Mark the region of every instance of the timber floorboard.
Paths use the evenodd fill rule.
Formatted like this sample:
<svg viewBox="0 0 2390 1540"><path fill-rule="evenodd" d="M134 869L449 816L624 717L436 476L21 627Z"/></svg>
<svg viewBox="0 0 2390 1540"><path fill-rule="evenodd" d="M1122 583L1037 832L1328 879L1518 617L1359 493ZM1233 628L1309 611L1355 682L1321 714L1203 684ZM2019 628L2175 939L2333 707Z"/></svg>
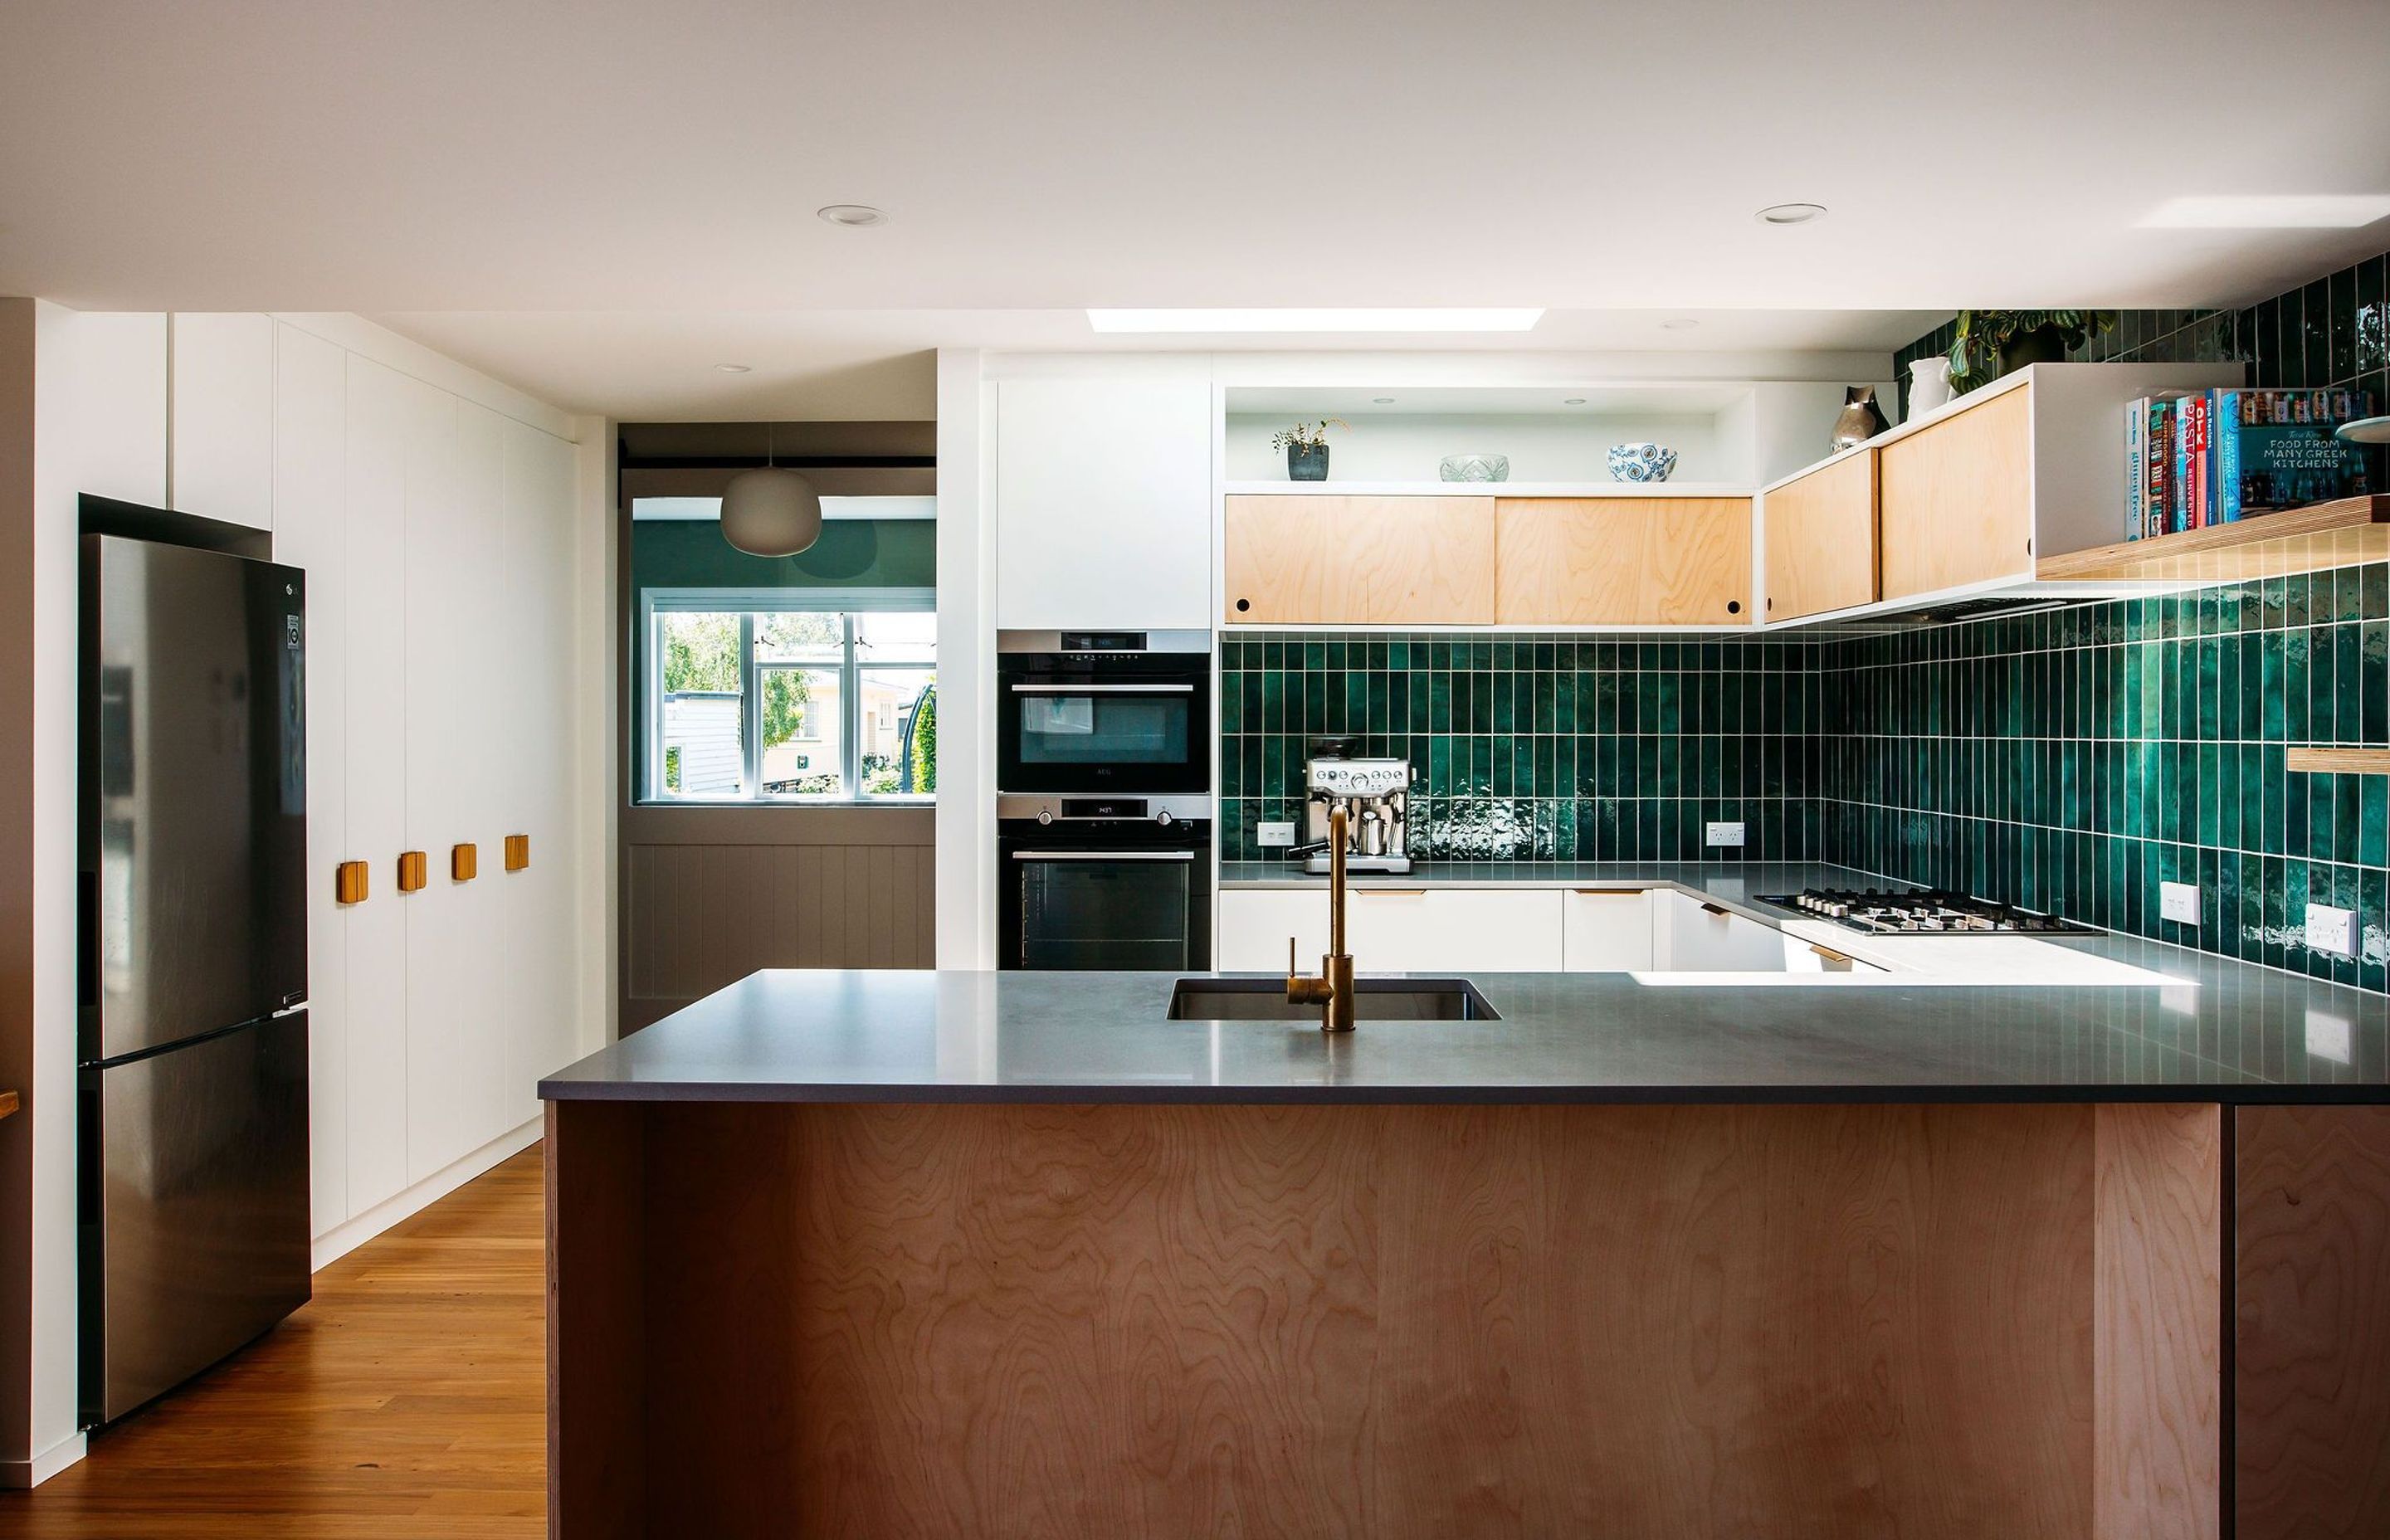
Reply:
<svg viewBox="0 0 2390 1540"><path fill-rule="evenodd" d="M315 1540L535 1540L546 1534L545 1294L542 1150L535 1145L317 1273L313 1301L276 1329L202 1379L96 1438L86 1459L34 1491L0 1493L0 1540L261 1540L297 1535Z"/></svg>

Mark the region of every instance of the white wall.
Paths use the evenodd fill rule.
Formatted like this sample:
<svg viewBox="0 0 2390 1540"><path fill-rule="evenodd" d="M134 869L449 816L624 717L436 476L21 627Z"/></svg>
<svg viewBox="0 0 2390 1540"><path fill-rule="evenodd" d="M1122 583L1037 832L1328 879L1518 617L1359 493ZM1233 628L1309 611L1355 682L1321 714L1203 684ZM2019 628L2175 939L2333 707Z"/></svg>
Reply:
<svg viewBox="0 0 2390 1540"><path fill-rule="evenodd" d="M940 745L935 840L937 966L982 970L995 966L995 597L993 400L983 389L983 355L972 350L943 350L938 353L937 486L937 566Z"/></svg>
<svg viewBox="0 0 2390 1540"><path fill-rule="evenodd" d="M298 515L296 498L320 505L347 468L336 441L292 463L290 435L333 432L340 409L310 394L327 358L335 377L359 366L403 375L465 410L492 414L561 446L573 510L557 587L569 593L568 712L575 776L557 794L568 803L556 849L533 853L570 872L575 1053L594 1048L608 1034L603 962L588 920L611 914L606 668L610 602L610 456L603 424L573 418L357 317L335 314L215 316L80 313L41 302L0 302L31 310L31 382L33 413L31 494L21 510L31 526L30 772L34 816L24 866L0 874L0 923L15 929L0 956L24 946L31 983L0 1002L0 1032L24 1032L31 1042L23 1110L0 1136L24 1142L29 1159L0 1161L0 1174L26 1175L27 1226L0 1238L0 1266L25 1266L27 1319L0 1327L30 1342L20 1382L0 1383L0 1399L26 1410L22 1424L0 1412L0 1484L32 1484L79 1456L76 1253L74 829L79 494L89 493L273 528L277 496L290 512L292 556L312 568L327 560L326 526ZM318 1259L339 1252L510 1151L482 1149L362 1213L347 1205L318 1205ZM326 1083L313 1095L315 1133L339 1137L354 1084ZM318 1150L316 1180L339 1181L343 1162ZM309 879L328 879L325 845L312 841ZM514 1148L537 1134L536 1116L512 1136ZM18 1379L11 1354L0 1351L0 1375ZM21 358L0 364L22 375Z"/></svg>

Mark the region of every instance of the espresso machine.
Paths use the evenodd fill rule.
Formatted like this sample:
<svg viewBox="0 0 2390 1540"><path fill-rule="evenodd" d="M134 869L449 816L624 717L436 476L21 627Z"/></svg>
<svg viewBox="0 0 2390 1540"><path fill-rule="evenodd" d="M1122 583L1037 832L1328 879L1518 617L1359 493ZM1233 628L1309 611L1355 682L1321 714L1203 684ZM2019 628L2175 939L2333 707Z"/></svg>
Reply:
<svg viewBox="0 0 2390 1540"><path fill-rule="evenodd" d="M1329 841L1331 812L1340 807L1346 812L1346 866L1352 872L1405 873L1412 868L1407 851L1407 795L1414 776L1407 759L1359 756L1356 738L1323 738L1312 740L1305 766L1307 873L1326 873L1330 866Z"/></svg>

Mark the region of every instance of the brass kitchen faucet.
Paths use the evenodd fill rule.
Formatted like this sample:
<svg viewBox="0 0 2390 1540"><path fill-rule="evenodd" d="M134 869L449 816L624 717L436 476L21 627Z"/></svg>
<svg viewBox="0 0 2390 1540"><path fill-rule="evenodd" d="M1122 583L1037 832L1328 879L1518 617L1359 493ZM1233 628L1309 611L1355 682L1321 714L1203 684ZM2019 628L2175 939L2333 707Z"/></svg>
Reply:
<svg viewBox="0 0 2390 1540"><path fill-rule="evenodd" d="M1350 1033L1356 1026L1354 959L1346 948L1347 811L1340 805L1330 812L1329 826L1330 928L1327 952L1317 976L1305 976L1296 973L1296 941L1290 937L1286 997L1290 1004L1317 1004L1322 1007L1321 1030L1326 1033Z"/></svg>

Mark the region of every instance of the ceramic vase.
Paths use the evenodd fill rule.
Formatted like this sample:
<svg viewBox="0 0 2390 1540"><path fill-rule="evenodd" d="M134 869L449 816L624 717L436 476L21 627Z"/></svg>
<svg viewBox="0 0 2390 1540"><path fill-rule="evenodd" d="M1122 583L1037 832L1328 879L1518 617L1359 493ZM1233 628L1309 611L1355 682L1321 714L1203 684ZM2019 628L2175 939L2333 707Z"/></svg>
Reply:
<svg viewBox="0 0 2390 1540"><path fill-rule="evenodd" d="M1946 355L1915 360L1910 366L1910 383L1907 420L1914 421L1935 411L1952 399L1949 360Z"/></svg>
<svg viewBox="0 0 2390 1540"><path fill-rule="evenodd" d="M1875 399L1872 386L1854 386L1846 389L1845 403L1834 421L1830 443L1830 452L1838 453L1850 448L1884 430L1889 425Z"/></svg>
<svg viewBox="0 0 2390 1540"><path fill-rule="evenodd" d="M1328 477L1330 454L1326 443L1290 444L1287 450L1288 477L1291 481L1324 481Z"/></svg>

